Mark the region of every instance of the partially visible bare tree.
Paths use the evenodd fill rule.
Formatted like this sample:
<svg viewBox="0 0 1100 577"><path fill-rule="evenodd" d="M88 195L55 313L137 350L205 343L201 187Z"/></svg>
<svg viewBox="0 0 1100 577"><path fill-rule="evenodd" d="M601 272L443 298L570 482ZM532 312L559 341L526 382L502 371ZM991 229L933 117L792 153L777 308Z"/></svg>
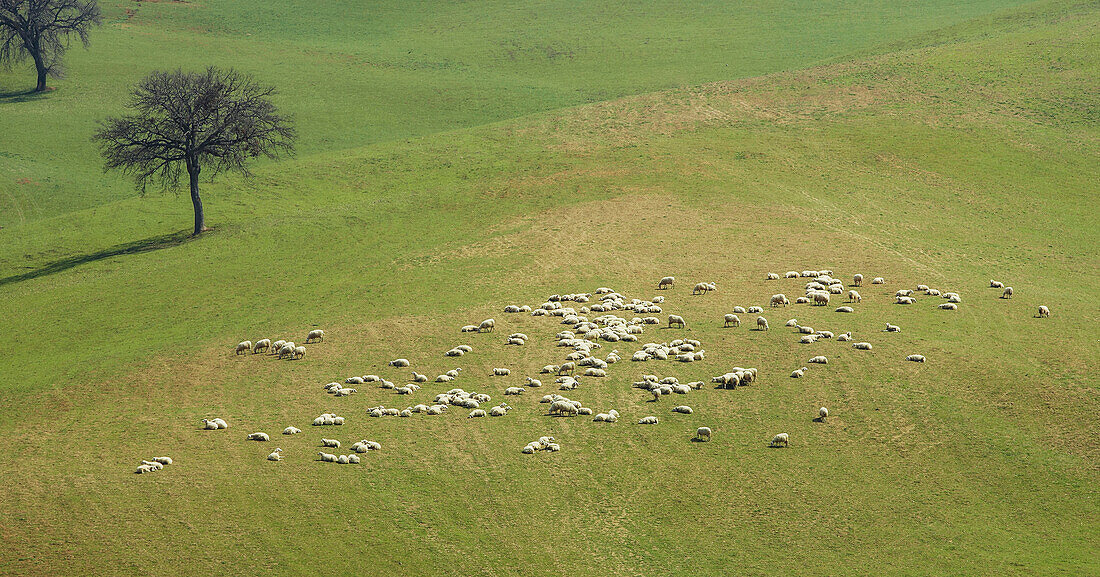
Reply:
<svg viewBox="0 0 1100 577"><path fill-rule="evenodd" d="M88 33L91 27L101 23L101 14L96 0L0 0L0 64L10 65L31 58L35 65L37 73L36 93L46 90L46 76L61 77L61 60L74 35L87 47L89 43Z"/></svg>
<svg viewBox="0 0 1100 577"><path fill-rule="evenodd" d="M183 171L187 171L194 210L194 236L206 230L202 203L199 193L199 177L202 169L207 168L211 177L226 170L236 170L248 174L245 162L260 155L277 159L280 153L293 154L294 131L287 118L279 114L270 98L275 92L275 88L258 85L251 77L233 71L211 67L200 73L186 73L180 70L152 72L134 88L130 106L135 113L117 118L108 118L93 138L100 144L106 170L118 169L134 177L143 194L148 183L155 182L166 188L178 183Z"/></svg>

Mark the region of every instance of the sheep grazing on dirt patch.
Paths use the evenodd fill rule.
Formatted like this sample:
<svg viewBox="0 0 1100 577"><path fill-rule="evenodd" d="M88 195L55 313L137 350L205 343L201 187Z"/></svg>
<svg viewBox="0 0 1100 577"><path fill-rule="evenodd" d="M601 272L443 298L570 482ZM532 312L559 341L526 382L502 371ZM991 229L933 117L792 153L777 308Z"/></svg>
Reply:
<svg viewBox="0 0 1100 577"><path fill-rule="evenodd" d="M871 343L865 342L857 342L853 344L853 348L859 350L872 350L872 346Z"/></svg>
<svg viewBox="0 0 1100 577"><path fill-rule="evenodd" d="M1013 287L1009 286L1004 288L1001 298L1003 299L1007 299L1012 298L1014 291Z"/></svg>
<svg viewBox="0 0 1100 577"><path fill-rule="evenodd" d="M774 436L770 444L771 447L789 447L789 435L786 433L780 433Z"/></svg>
<svg viewBox="0 0 1100 577"><path fill-rule="evenodd" d="M246 341L241 342L236 345L235 354L239 355L246 354L252 350L253 345L252 341Z"/></svg>
<svg viewBox="0 0 1100 577"><path fill-rule="evenodd" d="M853 286L862 286L863 279L863 275L861 274L855 274L853 278Z"/></svg>
<svg viewBox="0 0 1100 577"><path fill-rule="evenodd" d="M646 416L639 420L637 424L657 424L660 422L656 416Z"/></svg>
<svg viewBox="0 0 1100 577"><path fill-rule="evenodd" d="M266 442L270 440L268 434L261 432L256 432L248 435L247 439L249 440Z"/></svg>
<svg viewBox="0 0 1100 577"><path fill-rule="evenodd" d="M306 343L308 344L314 342L320 342L324 340L324 330L318 329L314 329L309 332L307 336Z"/></svg>
<svg viewBox="0 0 1100 577"><path fill-rule="evenodd" d="M659 282L657 287L659 291L660 290L674 287L675 277L671 276L661 278Z"/></svg>
<svg viewBox="0 0 1100 577"><path fill-rule="evenodd" d="M293 359L301 359L305 357L306 351L306 347L302 346L296 346L294 349Z"/></svg>
<svg viewBox="0 0 1100 577"><path fill-rule="evenodd" d="M253 353L256 354L269 350L271 346L271 339L261 339L256 342L253 348Z"/></svg>
<svg viewBox="0 0 1100 577"><path fill-rule="evenodd" d="M482 321L478 326L478 332L492 332L495 327L495 319L490 318Z"/></svg>
<svg viewBox="0 0 1100 577"><path fill-rule="evenodd" d="M826 292L822 292L818 291L813 293L813 304L818 305L825 306L829 304L830 300L830 294Z"/></svg>
<svg viewBox="0 0 1100 577"><path fill-rule="evenodd" d="M946 310L957 310L958 308L957 304L951 303L943 303L938 306L939 309Z"/></svg>
<svg viewBox="0 0 1100 577"><path fill-rule="evenodd" d="M694 286L692 294L695 295L701 295L716 290L716 286L714 283L700 282Z"/></svg>
<svg viewBox="0 0 1100 577"><path fill-rule="evenodd" d="M778 280L781 278L780 277L777 273L773 273L769 272L767 275L766 280Z"/></svg>
<svg viewBox="0 0 1100 577"><path fill-rule="evenodd" d="M990 288L1004 288L1004 284L1002 282L994 280L990 280Z"/></svg>
<svg viewBox="0 0 1100 577"><path fill-rule="evenodd" d="M296 345L292 342L288 342L281 347L278 352L278 358L281 359L288 357L293 358L296 353Z"/></svg>
<svg viewBox="0 0 1100 577"><path fill-rule="evenodd" d="M668 320L668 325L671 329L675 324L681 328L686 328L686 323L682 316L675 315L669 315Z"/></svg>
<svg viewBox="0 0 1100 577"><path fill-rule="evenodd" d="M882 331L885 332L901 332L900 327L898 326L887 323L886 328Z"/></svg>
<svg viewBox="0 0 1100 577"><path fill-rule="evenodd" d="M809 363L818 364L828 364L828 359L824 356L816 356L808 360Z"/></svg>
<svg viewBox="0 0 1100 577"><path fill-rule="evenodd" d="M712 430L708 427L703 427L697 428L696 434L694 438L703 441L710 441L712 436Z"/></svg>
<svg viewBox="0 0 1100 577"><path fill-rule="evenodd" d="M735 327L739 327L741 323L739 317L734 314L725 314L724 317L724 327L728 327L732 326Z"/></svg>
<svg viewBox="0 0 1100 577"><path fill-rule="evenodd" d="M1038 318L1044 318L1052 316L1050 310L1046 305L1040 305L1038 308Z"/></svg>
<svg viewBox="0 0 1100 577"><path fill-rule="evenodd" d="M927 359L922 355L917 354L907 355L906 359L907 361L918 362L923 363Z"/></svg>
<svg viewBox="0 0 1100 577"><path fill-rule="evenodd" d="M767 319L763 316L759 316L756 320L758 330L768 331L769 327Z"/></svg>

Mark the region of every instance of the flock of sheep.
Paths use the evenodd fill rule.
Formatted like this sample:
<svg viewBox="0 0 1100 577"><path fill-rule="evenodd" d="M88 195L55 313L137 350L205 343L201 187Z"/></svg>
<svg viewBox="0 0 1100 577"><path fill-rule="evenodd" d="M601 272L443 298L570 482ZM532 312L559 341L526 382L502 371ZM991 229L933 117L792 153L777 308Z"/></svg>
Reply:
<svg viewBox="0 0 1100 577"><path fill-rule="evenodd" d="M595 353L606 344L638 342L646 327L663 324L654 314L662 313L663 295L646 300L630 299L605 286L592 293L553 295L539 306L509 305L503 309L507 314L527 313L535 317L558 318L565 327L554 335L557 346L568 350L559 364L544 365L540 372L552 376L560 392L577 390L584 380L607 378L609 367L624 360L617 348L601 358ZM489 407L492 397L486 393L454 388L435 395L431 403L420 403L401 409L379 405L366 409L366 415L376 418L391 416L409 418L415 414L442 415L452 406L470 410L466 418L505 417L513 407L503 402ZM402 387L378 375L353 376L321 387L333 397L347 397L359 392L352 386L370 385L402 395L416 395L425 383L450 383L459 378L463 369L456 367L432 379L414 370ZM782 278L808 278L804 295L795 299L794 304L828 305L832 295L845 295L849 305L862 303L862 296L831 276L831 270L788 271ZM687 338L641 344L629 357L632 362L671 361L690 363L705 359L701 341ZM539 403L549 404L549 416L593 416L593 423L616 423L621 415L614 409L597 413L579 401L555 393L541 396ZM671 394L685 395L704 388L704 381L681 382L676 378L645 374L630 387L646 390L654 403ZM274 354L281 358L304 358L305 347L290 341L242 341L235 349L235 354ZM900 289L894 295L896 305L915 305L919 293L947 300L937 307L954 311L962 301L960 295L919 285L914 290ZM717 389L733 389L753 383L760 375L756 368L732 367L730 371L710 378ZM803 325L792 318L785 325L794 328L801 344L813 344L821 340L854 341L850 331L839 335ZM352 454L341 455L318 451L319 461L346 464L360 464L359 454L382 449L379 443L365 439L352 444ZM755 330L766 331L770 328L761 306L737 307L723 317L723 327L740 327L740 314L757 314ZM561 447L552 437L544 436L522 447L521 453L558 452ZM505 387L504 396L521 397L530 389L543 387L542 381L529 375L522 386ZM461 327L460 333L493 333L497 323L493 318ZM344 425L348 418L325 412L311 421L316 427ZM142 462L136 473L154 472L173 462L170 457L159 457ZM202 419L202 430L221 430L230 427L223 418ZM524 346L530 337L517 331L504 340L506 346ZM681 315L667 314L668 329L685 329L688 323ZM715 282L696 283L691 294L704 295L718 290ZM446 357L460 357L475 350L464 343L442 353ZM769 301L772 310L792 304L785 294L773 294ZM710 427L698 427L692 440L709 441L714 434ZM777 433L768 446L787 447L790 441L788 433ZM325 331L317 329L308 332L305 343L324 342ZM675 276L660 279L657 288L661 291L675 288ZM1011 299L1014 290L995 280L989 286L1004 289L1000 298ZM389 361L388 367L408 368L413 365L406 357ZM246 439L268 443L270 435L261 431L249 434ZM340 440L321 438L319 447L340 449ZM646 414L635 421L639 424L660 424L658 416ZM268 461L283 461L283 448L277 448L266 456ZM491 377L509 377L510 368L493 367ZM675 414L694 414L689 405L677 405L670 411ZM871 342L861 341L851 344L854 350L873 350ZM829 364L826 355L814 355L807 364ZM827 407L818 408L816 422L825 422L829 414ZM790 378L803 378L809 369L805 366L792 371ZM299 434L303 430L290 425L282 431L285 436ZM909 354L905 360L924 363L924 355ZM901 327L887 323L883 332L900 333ZM1038 317L1050 317L1050 308L1040 305ZM862 287L863 275L855 274L851 286ZM837 307L837 313L854 313L853 306ZM780 280L780 274L769 273L766 280ZM871 284L885 284L884 278L875 277Z"/></svg>

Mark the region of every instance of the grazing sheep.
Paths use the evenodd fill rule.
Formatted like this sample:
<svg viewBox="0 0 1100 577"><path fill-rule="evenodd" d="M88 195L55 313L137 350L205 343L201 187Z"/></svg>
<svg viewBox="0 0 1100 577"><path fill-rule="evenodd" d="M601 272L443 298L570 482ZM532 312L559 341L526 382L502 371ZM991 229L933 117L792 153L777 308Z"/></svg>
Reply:
<svg viewBox="0 0 1100 577"><path fill-rule="evenodd" d="M887 323L885 328L883 332L901 332L899 326L894 325Z"/></svg>
<svg viewBox="0 0 1100 577"><path fill-rule="evenodd" d="M820 407L819 410L819 418L821 422L825 422L828 416L828 409L825 407Z"/></svg>
<svg viewBox="0 0 1100 577"><path fill-rule="evenodd" d="M768 322L766 318L762 316L757 316L756 322L758 330L768 331L769 327Z"/></svg>
<svg viewBox="0 0 1100 577"><path fill-rule="evenodd" d="M1009 286L1009 287L1004 288L1001 298L1003 299L1007 299L1012 298L1014 290L1013 287Z"/></svg>
<svg viewBox="0 0 1100 577"><path fill-rule="evenodd" d="M261 339L256 342L253 349L253 353L257 354L263 351L268 351L271 347L271 339Z"/></svg>
<svg viewBox="0 0 1100 577"><path fill-rule="evenodd" d="M859 292L854 290L850 290L847 295L849 302L861 302L861 296Z"/></svg>
<svg viewBox="0 0 1100 577"><path fill-rule="evenodd" d="M478 332L492 332L495 327L495 319L490 318L482 321L478 326Z"/></svg>
<svg viewBox="0 0 1100 577"><path fill-rule="evenodd" d="M338 462L338 458L337 455L322 452L318 452L321 462Z"/></svg>
<svg viewBox="0 0 1100 577"><path fill-rule="evenodd" d="M306 351L306 347L302 346L296 346L294 349L293 359L301 359L305 357Z"/></svg>
<svg viewBox="0 0 1100 577"><path fill-rule="evenodd" d="M884 278L880 277L876 277L872 280L872 284L883 284L885 283Z"/></svg>
<svg viewBox="0 0 1100 577"><path fill-rule="evenodd" d="M708 427L703 426L698 428L695 437L697 439L708 441L710 441L712 436L712 430Z"/></svg>
<svg viewBox="0 0 1100 577"><path fill-rule="evenodd" d="M853 286L862 286L863 276L862 274L855 274L853 278Z"/></svg>
<svg viewBox="0 0 1100 577"><path fill-rule="evenodd" d="M1004 288L1004 284L1001 282L994 280L990 280L990 288Z"/></svg>
<svg viewBox="0 0 1100 577"><path fill-rule="evenodd" d="M340 441L333 439L329 439L321 438L321 447L330 447L340 449L341 445Z"/></svg>
<svg viewBox="0 0 1100 577"><path fill-rule="evenodd" d="M550 415L568 415L575 416L579 414L579 407L570 402L563 400L559 400L551 403L549 411Z"/></svg>
<svg viewBox="0 0 1100 577"><path fill-rule="evenodd" d="M646 416L639 420L637 424L657 424L660 422L656 416Z"/></svg>
<svg viewBox="0 0 1100 577"><path fill-rule="evenodd" d="M684 319L680 316L676 315L668 315L668 325L670 329L673 325L677 325L681 328L686 328L686 323Z"/></svg>
<svg viewBox="0 0 1100 577"><path fill-rule="evenodd" d="M700 282L695 285L692 292L693 295L706 294L710 289L711 285L705 282Z"/></svg>
<svg viewBox="0 0 1100 577"><path fill-rule="evenodd" d="M281 456L282 449L277 447L274 451L267 456L267 460L272 461L282 461L282 454Z"/></svg>
<svg viewBox="0 0 1100 577"><path fill-rule="evenodd" d="M271 346L269 353L274 354L278 353L278 352L287 341L281 340L276 340Z"/></svg>
<svg viewBox="0 0 1100 577"><path fill-rule="evenodd" d="M674 287L675 277L671 276L661 278L656 289L660 290L673 287Z"/></svg>
<svg viewBox="0 0 1100 577"><path fill-rule="evenodd" d="M576 362L565 362L558 368L557 373L559 376L564 375L571 375L575 372L576 368Z"/></svg>
<svg viewBox="0 0 1100 577"><path fill-rule="evenodd" d="M786 433L779 433L773 437L770 446L773 447L789 447L789 435Z"/></svg>
<svg viewBox="0 0 1100 577"><path fill-rule="evenodd" d="M922 355L917 354L907 355L906 359L907 361L918 362L923 363L927 359Z"/></svg>
<svg viewBox="0 0 1100 577"><path fill-rule="evenodd" d="M789 271L785 273L784 277L789 279L790 278L799 278L799 275L800 276L798 271Z"/></svg>
<svg viewBox="0 0 1100 577"><path fill-rule="evenodd" d="M248 435L247 439L249 440L260 441L265 442L270 440L268 434L261 432L256 432Z"/></svg>
<svg viewBox="0 0 1100 577"><path fill-rule="evenodd" d="M289 426L284 429L282 434L287 435L292 435L297 434L302 432L301 430L293 426Z"/></svg>
<svg viewBox="0 0 1100 577"><path fill-rule="evenodd" d="M898 296L896 299L896 304L900 304L904 305L915 304L915 299L911 297L902 296Z"/></svg>
<svg viewBox="0 0 1100 577"><path fill-rule="evenodd" d="M735 327L739 327L741 323L739 317L734 314L725 314L724 317L724 327L728 327L732 326Z"/></svg>
<svg viewBox="0 0 1100 577"><path fill-rule="evenodd" d="M795 304L805 304L810 302L810 298L804 296L802 297L798 297L795 302Z"/></svg>
<svg viewBox="0 0 1100 577"><path fill-rule="evenodd" d="M291 342L286 344L285 344L279 349L278 354L278 358L281 359L288 357L293 357L295 353L296 346Z"/></svg>
<svg viewBox="0 0 1100 577"><path fill-rule="evenodd" d="M252 341L246 341L239 342L236 347L235 354L239 355L242 354L246 354L252 350L253 346Z"/></svg>
<svg viewBox="0 0 1100 577"><path fill-rule="evenodd" d="M693 410L688 406L677 406L672 409L672 412L684 414L692 414Z"/></svg>
<svg viewBox="0 0 1100 577"><path fill-rule="evenodd" d="M829 304L830 300L830 294L826 292L813 292L813 305L820 305L824 306Z"/></svg>
<svg viewBox="0 0 1100 577"><path fill-rule="evenodd" d="M828 359L824 356L815 356L808 361L809 363L820 364L828 364Z"/></svg>
<svg viewBox="0 0 1100 577"><path fill-rule="evenodd" d="M493 368L493 373L492 371L493 376L506 376L510 375L510 369L506 368Z"/></svg>
<svg viewBox="0 0 1100 577"><path fill-rule="evenodd" d="M872 345L868 342L857 342L853 344L853 348L859 350L872 350Z"/></svg>
<svg viewBox="0 0 1100 577"><path fill-rule="evenodd" d="M309 332L307 336L306 343L308 344L315 341L319 342L324 340L324 330L318 329L314 329Z"/></svg>
<svg viewBox="0 0 1100 577"><path fill-rule="evenodd" d="M766 280L779 280L780 276L776 273L772 273L770 271L767 275Z"/></svg>
<svg viewBox="0 0 1100 577"><path fill-rule="evenodd" d="M771 297L770 304L771 307L785 306L791 303L784 294L776 294Z"/></svg>
<svg viewBox="0 0 1100 577"><path fill-rule="evenodd" d="M1041 318L1050 317L1051 315L1050 309L1044 305L1040 305L1038 308L1038 317Z"/></svg>
<svg viewBox="0 0 1100 577"><path fill-rule="evenodd" d="M519 306L515 305L507 305L503 310L503 312L508 313L517 313L521 312L521 308Z"/></svg>
<svg viewBox="0 0 1100 577"><path fill-rule="evenodd" d="M835 309L835 312L840 313L854 313L854 308L847 306L842 306Z"/></svg>
<svg viewBox="0 0 1100 577"><path fill-rule="evenodd" d="M939 309L946 310L957 310L958 308L957 304L951 303L943 303L938 306Z"/></svg>

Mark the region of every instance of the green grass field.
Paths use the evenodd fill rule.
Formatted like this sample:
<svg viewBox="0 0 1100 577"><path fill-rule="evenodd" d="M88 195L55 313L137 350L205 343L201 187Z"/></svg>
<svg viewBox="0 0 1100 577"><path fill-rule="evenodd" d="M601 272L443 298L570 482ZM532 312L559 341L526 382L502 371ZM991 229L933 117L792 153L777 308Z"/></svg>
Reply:
<svg viewBox="0 0 1100 577"><path fill-rule="evenodd" d="M24 69L0 73L0 317L7 338L0 366L0 575L249 574L787 575L1094 575L1100 573L1100 438L1094 279L1100 268L1100 7L1094 2L832 2L637 4L627 11L584 2L374 3L124 2L104 2L105 24L44 96L25 95L34 78ZM203 183L210 234L189 240L190 202L172 193L139 197L120 175L105 173L89 137L102 117L119 113L128 87L152 68L237 65L280 88L279 105L294 115L301 135L297 158L255 166L255 176ZM370 419L366 407L414 405L456 386L494 396L563 357L557 320L501 313L507 303L538 305L551 294L613 289L647 300L665 274L678 277L663 310L687 318L688 330L648 329L638 343L606 343L598 355L688 336L702 341L708 357L699 363L622 361L567 396L624 416L615 424L549 417L538 399L556 388L529 389L506 418L467 419L458 407L441 416ZM801 295L805 280L764 281L766 273L808 268L886 277L886 285L865 285L854 315L802 304L766 313L771 331L721 327L734 305L766 305L770 294ZM736 365L760 368L760 381L735 391L706 389L652 403L629 384L643 373L706 381ZM431 383L409 398L363 384L351 398L329 398L322 384L373 372L403 385L408 371L385 366L398 356L431 377L457 365L465 370L454 385ZM231 354L235 342L266 337L301 341L316 326L328 334L299 362ZM316 462L320 436L382 442L358 467ZM873 342L869 353L832 341L801 345L786 319ZM934 296L894 305L894 291L921 283L962 294L959 311L941 311ZM563 451L524 456L518 450L541 435L555 435ZM149 476L132 474L140 459L165 453L177 463ZM459 334L458 326L496 317L493 334ZM819 353L831 360L798 380L787 375ZM347 416L344 427L308 427L325 410ZM200 431L201 418L227 418L229 431ZM505 347L504 336L517 330L533 337L525 347ZM700 424L716 429L711 444L688 441ZM695 281L717 281L717 294L690 296ZM987 286L993 277L1017 289L1011 301ZM789 450L765 447L780 430L791 434ZM476 349L458 360L441 355L460 342ZM278 437L265 444L243 440L259 429ZM286 450L280 464L263 459L276 445ZM822 404L831 410L828 423L811 422ZM306 430L293 438L276 434L289 424ZM634 424L650 413L662 419L655 427ZM690 417L669 412L677 403L694 407ZM1033 318L1042 303L1054 316ZM503 365L511 377L487 376Z"/></svg>

